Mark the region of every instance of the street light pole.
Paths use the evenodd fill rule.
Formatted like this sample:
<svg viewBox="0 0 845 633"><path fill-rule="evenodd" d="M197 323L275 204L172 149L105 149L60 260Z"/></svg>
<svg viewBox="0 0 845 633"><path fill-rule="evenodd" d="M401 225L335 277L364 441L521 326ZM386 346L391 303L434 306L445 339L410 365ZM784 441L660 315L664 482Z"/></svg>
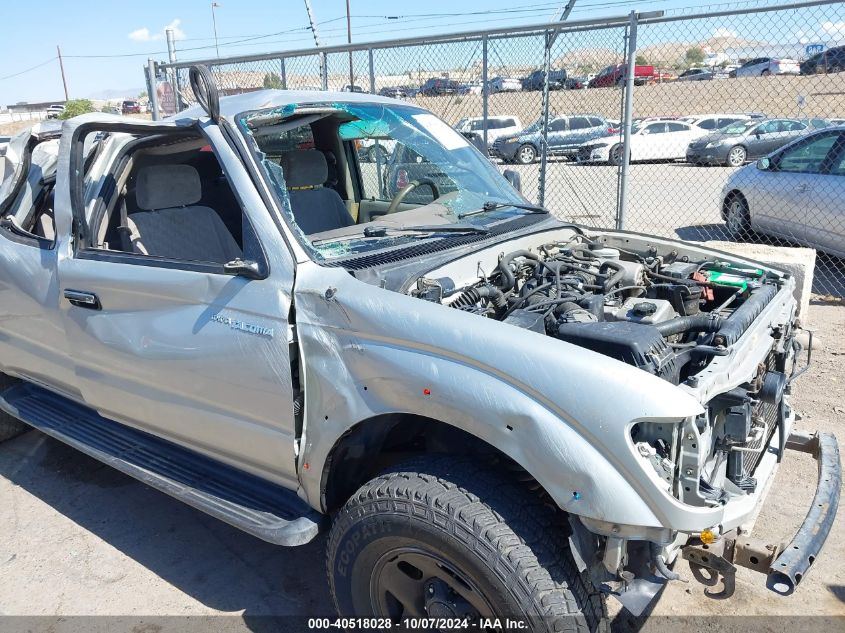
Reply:
<svg viewBox="0 0 845 633"><path fill-rule="evenodd" d="M216 55L219 59L220 55L219 54L218 38L216 25L216 21L215 8L219 8L221 5L216 2L211 2L211 8L213 24L214 37L215 43Z"/></svg>

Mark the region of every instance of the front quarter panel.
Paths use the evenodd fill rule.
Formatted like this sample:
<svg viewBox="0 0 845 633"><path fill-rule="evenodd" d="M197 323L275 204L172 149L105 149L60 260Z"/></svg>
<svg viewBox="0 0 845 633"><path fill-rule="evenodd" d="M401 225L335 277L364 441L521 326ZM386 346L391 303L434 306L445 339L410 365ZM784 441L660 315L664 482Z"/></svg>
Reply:
<svg viewBox="0 0 845 633"><path fill-rule="evenodd" d="M648 526L713 524L719 511L687 508L654 485L628 439L630 425L640 419L678 421L703 411L698 401L665 381L601 355L515 327L365 284L342 270L309 263L299 267L295 295L298 334L304 371L306 421L299 459L301 487L310 504L319 508L323 467L335 443L346 431L374 416L387 413L409 413L432 418L468 431L510 456L542 484L560 506L576 514L613 522Z"/></svg>

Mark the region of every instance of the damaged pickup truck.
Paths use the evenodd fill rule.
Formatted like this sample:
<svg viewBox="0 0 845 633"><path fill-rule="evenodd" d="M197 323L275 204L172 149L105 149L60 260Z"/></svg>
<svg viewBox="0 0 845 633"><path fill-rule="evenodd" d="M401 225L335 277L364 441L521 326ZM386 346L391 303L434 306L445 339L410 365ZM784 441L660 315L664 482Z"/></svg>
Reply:
<svg viewBox="0 0 845 633"><path fill-rule="evenodd" d="M761 571L774 591L791 594L819 555L839 503L840 465L834 436L797 434L789 394L810 357L799 343L793 280L786 272L699 246L640 234L590 229L561 221L522 197L515 173L500 174L494 165L437 117L413 104L366 94L264 91L218 99L211 73L195 66L190 77L199 105L159 123L96 113L29 130L10 141L8 175L0 190L0 430L7 439L29 425L265 541L288 546L304 544L328 528L328 576L336 608L343 616L376 616L406 623L420 617L458 624L491 617L522 616L537 630L601 628L608 594L638 614L676 574L671 568L679 556L688 559L695 576L729 594L737 564ZM748 534L781 461L792 449L812 453L821 474L810 512L788 545L756 543ZM360 143L393 147L372 164L358 161Z"/></svg>

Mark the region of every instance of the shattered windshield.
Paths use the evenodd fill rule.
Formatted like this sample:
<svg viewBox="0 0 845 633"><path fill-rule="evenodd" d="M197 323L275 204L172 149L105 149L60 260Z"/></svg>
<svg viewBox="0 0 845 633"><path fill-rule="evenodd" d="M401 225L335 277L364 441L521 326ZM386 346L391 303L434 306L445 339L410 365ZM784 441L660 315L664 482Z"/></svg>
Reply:
<svg viewBox="0 0 845 633"><path fill-rule="evenodd" d="M293 227L318 259L341 257L425 239L443 239L457 233L483 233L488 225L504 222L527 211L510 205L525 205L526 201L466 139L433 114L413 106L372 103L319 103L287 106L244 113L236 118L241 132L251 141L269 186L274 190Z"/></svg>

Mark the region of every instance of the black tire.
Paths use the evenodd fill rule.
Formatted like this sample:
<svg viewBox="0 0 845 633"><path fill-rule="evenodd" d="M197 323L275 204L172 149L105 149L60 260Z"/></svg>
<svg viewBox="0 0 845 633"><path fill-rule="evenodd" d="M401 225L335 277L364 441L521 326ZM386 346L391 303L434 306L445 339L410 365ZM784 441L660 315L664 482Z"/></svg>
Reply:
<svg viewBox="0 0 845 633"><path fill-rule="evenodd" d="M525 144L519 147L514 157L514 161L520 164L531 164L537 159L537 150L532 144Z"/></svg>
<svg viewBox="0 0 845 633"><path fill-rule="evenodd" d="M726 166L739 167L743 165L747 158L747 152L745 148L739 144L729 149L726 160Z"/></svg>
<svg viewBox="0 0 845 633"><path fill-rule="evenodd" d="M474 461L452 457L426 457L405 463L363 485L338 513L329 537L327 563L331 594L341 617L390 617L400 622L403 617L518 617L531 622L531 631L591 631L607 629L603 597L583 579L569 551L567 520L557 508L507 475ZM400 602L386 586L392 587L404 599Z"/></svg>
<svg viewBox="0 0 845 633"><path fill-rule="evenodd" d="M750 213L747 201L742 194L736 192L728 194L724 203L724 212L726 227L729 234L735 241L741 241L748 238L751 230L750 221Z"/></svg>
<svg viewBox="0 0 845 633"><path fill-rule="evenodd" d="M761 76L767 76L771 75L771 73L769 69L765 69L761 72Z"/></svg>
<svg viewBox="0 0 845 633"><path fill-rule="evenodd" d="M617 143L617 144L611 147L609 151L609 161L608 161L610 165L618 166L622 164L622 160L624 148L622 144Z"/></svg>
<svg viewBox="0 0 845 633"><path fill-rule="evenodd" d="M0 442L11 439L30 429L30 427L0 409ZM18 383L19 381L4 374L0 374L0 393Z"/></svg>

